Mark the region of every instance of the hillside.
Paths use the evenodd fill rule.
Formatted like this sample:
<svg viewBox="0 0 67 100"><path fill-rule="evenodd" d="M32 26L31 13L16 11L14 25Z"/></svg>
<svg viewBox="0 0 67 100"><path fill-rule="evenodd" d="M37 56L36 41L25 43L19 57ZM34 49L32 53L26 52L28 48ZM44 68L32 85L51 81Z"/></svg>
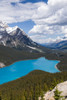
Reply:
<svg viewBox="0 0 67 100"><path fill-rule="evenodd" d="M64 53L59 51L55 51L48 49L44 47L39 47L45 52L41 52L37 53L39 52L34 52L32 53L27 51L27 52L23 50L18 50L13 48L7 47L0 45L0 63L6 64L4 65L7 66L17 61L21 60L34 59L41 57L46 57L47 59L54 60L60 60L60 62L57 66L60 71L64 71L67 70L67 59L66 61L67 57L67 53Z"/></svg>
<svg viewBox="0 0 67 100"><path fill-rule="evenodd" d="M0 99L3 100L38 100L38 97L43 95L43 91L47 92L45 91L50 90L51 90L59 83L63 81L66 81L67 79L67 72L54 73L54 74L49 73L41 71L34 71L28 74L28 75L18 79L12 82L7 83L2 85L0 85Z"/></svg>
<svg viewBox="0 0 67 100"><path fill-rule="evenodd" d="M64 82L57 84L55 88L51 91L48 91L44 94L43 99L44 100L55 100L55 98L61 98L61 100L67 100L67 81L64 81ZM39 100L41 100L41 97L39 97Z"/></svg>
<svg viewBox="0 0 67 100"><path fill-rule="evenodd" d="M11 48L0 45L0 62L4 63L5 65L6 66L7 66L13 63L14 62L21 60L23 60L27 59L25 60L30 59L35 59L39 57L43 56L43 53L31 53L27 51L27 52L23 50L23 51L18 50Z"/></svg>

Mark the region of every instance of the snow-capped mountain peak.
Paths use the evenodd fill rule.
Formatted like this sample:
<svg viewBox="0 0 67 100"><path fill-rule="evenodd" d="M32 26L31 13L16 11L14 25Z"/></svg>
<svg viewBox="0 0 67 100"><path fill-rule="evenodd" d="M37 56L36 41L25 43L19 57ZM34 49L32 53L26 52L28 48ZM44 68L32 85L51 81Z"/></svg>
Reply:
<svg viewBox="0 0 67 100"><path fill-rule="evenodd" d="M7 33L10 33L14 31L19 27L17 26L13 27L7 27L6 29Z"/></svg>
<svg viewBox="0 0 67 100"><path fill-rule="evenodd" d="M7 27L9 26L5 23L1 21L0 22L0 35L1 33L1 32L5 32Z"/></svg>
<svg viewBox="0 0 67 100"><path fill-rule="evenodd" d="M26 35L27 36L25 32L20 28L17 26L13 27L7 27L6 30L9 35L13 35L11 36L18 34L16 35L20 35L21 32L23 34L21 35ZM18 31L18 32L17 33L17 31Z"/></svg>
<svg viewBox="0 0 67 100"><path fill-rule="evenodd" d="M20 28L17 26L13 27L9 27L5 22L4 24L1 20L0 23L0 45L3 45L7 47L15 48L21 50L25 50L31 52L42 52L42 50L40 49L38 44L31 40L31 38L29 38L27 34Z"/></svg>

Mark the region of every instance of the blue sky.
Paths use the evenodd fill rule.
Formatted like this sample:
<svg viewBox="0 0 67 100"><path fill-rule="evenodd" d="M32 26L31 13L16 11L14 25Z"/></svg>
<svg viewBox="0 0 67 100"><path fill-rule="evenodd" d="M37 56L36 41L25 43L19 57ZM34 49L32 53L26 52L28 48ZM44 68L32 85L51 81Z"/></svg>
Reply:
<svg viewBox="0 0 67 100"><path fill-rule="evenodd" d="M26 20L28 21L14 23L8 25L11 27L18 26L19 28L23 29L23 30L27 35L30 29L32 29L35 24L32 20Z"/></svg>
<svg viewBox="0 0 67 100"><path fill-rule="evenodd" d="M10 27L18 26L22 29L28 34L29 30L32 29L35 24L32 20L26 20L28 21L14 23L9 24ZM23 3L30 3L28 2L32 3L43 2L47 3L48 0L22 0L20 1L23 5ZM10 3L14 6L17 4L14 2Z"/></svg>
<svg viewBox="0 0 67 100"><path fill-rule="evenodd" d="M67 7L67 0L47 0L49 1L45 0L0 0L0 20L4 21L5 22L11 27L17 26L24 30L30 37L33 41L43 44L45 43L49 43L57 41L59 41L63 40L63 37L67 37L67 9L66 11Z"/></svg>
<svg viewBox="0 0 67 100"><path fill-rule="evenodd" d="M47 4L47 0L25 0L21 2L23 3L32 2L32 3L41 2L46 2Z"/></svg>

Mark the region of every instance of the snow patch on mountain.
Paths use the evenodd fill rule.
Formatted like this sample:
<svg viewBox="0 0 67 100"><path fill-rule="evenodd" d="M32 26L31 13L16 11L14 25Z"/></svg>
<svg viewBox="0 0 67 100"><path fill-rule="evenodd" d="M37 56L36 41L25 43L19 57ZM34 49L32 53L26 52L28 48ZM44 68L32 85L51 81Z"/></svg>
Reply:
<svg viewBox="0 0 67 100"><path fill-rule="evenodd" d="M7 33L10 33L14 31L19 27L17 26L13 27L7 27L6 29Z"/></svg>
<svg viewBox="0 0 67 100"><path fill-rule="evenodd" d="M8 26L7 23L0 21L0 27L5 28L9 27Z"/></svg>
<svg viewBox="0 0 67 100"><path fill-rule="evenodd" d="M2 35L0 35L0 40L2 37Z"/></svg>
<svg viewBox="0 0 67 100"><path fill-rule="evenodd" d="M17 26L13 27L7 27L6 30L8 34L13 36L14 35L16 34L17 29L19 29L20 30L17 35L20 35L21 30L22 32L22 34L26 36L27 36L25 32L20 28Z"/></svg>
<svg viewBox="0 0 67 100"><path fill-rule="evenodd" d="M0 45L2 45L13 48L16 48L20 50L25 50L27 46L29 52L30 51L35 52L33 51L40 52L44 52L39 48L38 44L31 40L30 36L29 38L28 36L22 29L17 26L13 27L9 27L5 22L4 24L1 20L0 23Z"/></svg>
<svg viewBox="0 0 67 100"><path fill-rule="evenodd" d="M43 51L35 47L27 46L28 47L37 51L42 52L43 52Z"/></svg>

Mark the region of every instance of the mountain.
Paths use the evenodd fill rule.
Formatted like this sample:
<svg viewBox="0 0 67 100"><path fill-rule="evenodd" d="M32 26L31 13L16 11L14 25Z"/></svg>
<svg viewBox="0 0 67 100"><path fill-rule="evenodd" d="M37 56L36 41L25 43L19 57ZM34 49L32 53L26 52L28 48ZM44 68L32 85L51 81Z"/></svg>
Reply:
<svg viewBox="0 0 67 100"><path fill-rule="evenodd" d="M57 50L67 51L67 40L64 40L56 43L52 43L45 46L52 49L59 49Z"/></svg>
<svg viewBox="0 0 67 100"><path fill-rule="evenodd" d="M38 52L42 52L42 51L37 43L36 43L30 39L24 31L17 26L13 27L13 28L8 26L7 24L0 21L0 45L2 45L13 48L21 50L24 50L32 52L34 51Z"/></svg>
<svg viewBox="0 0 67 100"><path fill-rule="evenodd" d="M23 60L27 59L25 60L30 59L35 59L39 57L42 57L47 55L48 57L48 53L49 55L52 51L53 53L53 51L47 48L42 46L31 40L25 32L17 26L13 27L9 27L7 24L0 21L0 64L3 65L2 64L6 66L7 66L13 63L14 62L21 60ZM0 66L0 67L4 67L3 66Z"/></svg>

